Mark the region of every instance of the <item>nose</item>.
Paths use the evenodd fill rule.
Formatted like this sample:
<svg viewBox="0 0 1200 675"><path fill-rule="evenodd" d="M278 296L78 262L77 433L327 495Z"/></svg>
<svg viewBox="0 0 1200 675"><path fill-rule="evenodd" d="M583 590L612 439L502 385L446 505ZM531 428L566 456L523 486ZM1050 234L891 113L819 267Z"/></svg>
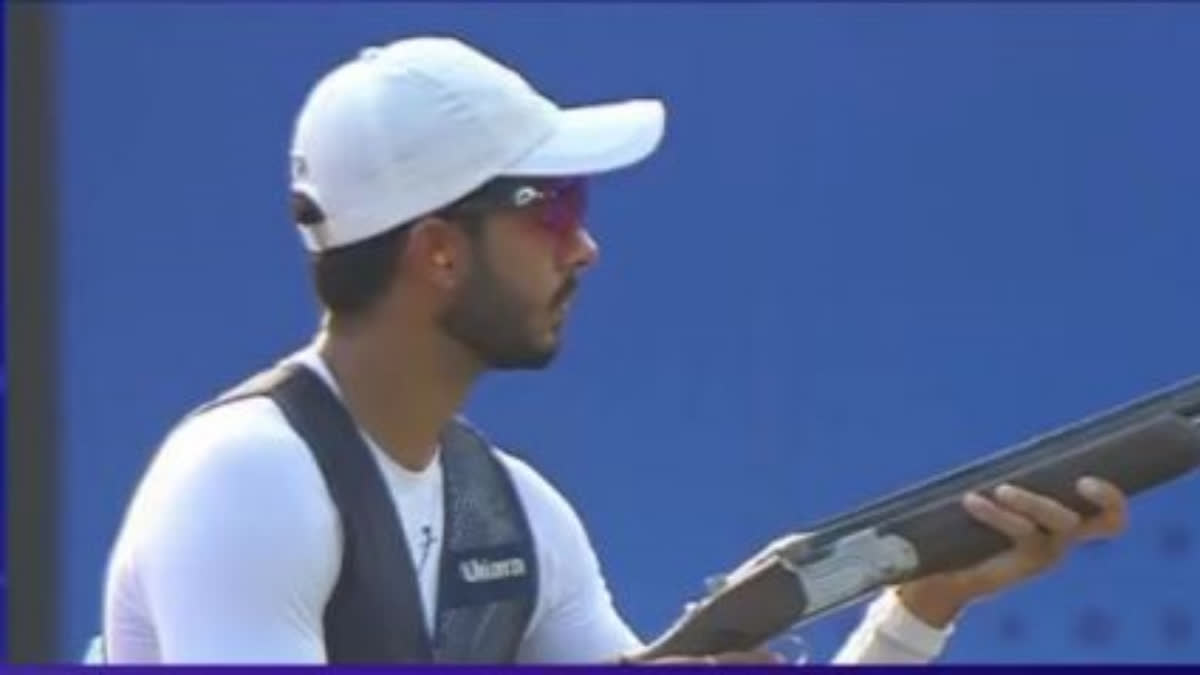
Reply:
<svg viewBox="0 0 1200 675"><path fill-rule="evenodd" d="M599 255L599 245L586 228L581 226L575 229L569 236L565 262L572 269L584 269L595 264Z"/></svg>

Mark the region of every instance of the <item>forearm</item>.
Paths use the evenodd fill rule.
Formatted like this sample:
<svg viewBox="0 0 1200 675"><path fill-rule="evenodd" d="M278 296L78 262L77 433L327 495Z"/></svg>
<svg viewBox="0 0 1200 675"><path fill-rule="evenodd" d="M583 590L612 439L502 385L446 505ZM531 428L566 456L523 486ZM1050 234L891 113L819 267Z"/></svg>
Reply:
<svg viewBox="0 0 1200 675"><path fill-rule="evenodd" d="M941 654L947 640L953 630L953 624L948 621L941 626L931 626L907 607L899 589L890 589L869 605L865 616L832 660L836 664L918 664L932 662Z"/></svg>

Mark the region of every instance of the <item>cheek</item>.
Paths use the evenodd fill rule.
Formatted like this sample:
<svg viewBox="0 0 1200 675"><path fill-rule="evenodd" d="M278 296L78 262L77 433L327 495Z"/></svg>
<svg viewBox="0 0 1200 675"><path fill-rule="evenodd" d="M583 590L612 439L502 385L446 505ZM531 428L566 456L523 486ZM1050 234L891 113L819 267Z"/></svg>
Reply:
<svg viewBox="0 0 1200 675"><path fill-rule="evenodd" d="M563 246L568 240L538 224L527 221L522 221L509 228L503 241L499 241L492 251L496 270L508 287L519 290L522 296L533 299L556 291L561 282L558 260Z"/></svg>
<svg viewBox="0 0 1200 675"><path fill-rule="evenodd" d="M471 283L478 298L485 298L492 312L498 315L523 315L539 304L540 287L547 272L536 259L517 255L515 251L505 251L495 250L485 264L473 270Z"/></svg>
<svg viewBox="0 0 1200 675"><path fill-rule="evenodd" d="M498 280L512 308L522 310L536 310L545 306L555 291L555 286L552 268L544 263L538 264L528 264L506 270Z"/></svg>

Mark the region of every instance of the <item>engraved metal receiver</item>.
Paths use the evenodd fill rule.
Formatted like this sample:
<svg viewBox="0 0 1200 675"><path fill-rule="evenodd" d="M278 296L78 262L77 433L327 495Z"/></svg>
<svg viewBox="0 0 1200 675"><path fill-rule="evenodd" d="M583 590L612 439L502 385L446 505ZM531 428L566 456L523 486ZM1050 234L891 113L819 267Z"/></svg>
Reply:
<svg viewBox="0 0 1200 675"><path fill-rule="evenodd" d="M859 597L863 590L876 588L914 572L920 563L917 552L910 543L896 535L881 536L871 528L854 534L836 542L829 554L818 559L800 563L795 562L784 553L779 554L779 563L795 575L807 602L807 612L813 614L830 612Z"/></svg>

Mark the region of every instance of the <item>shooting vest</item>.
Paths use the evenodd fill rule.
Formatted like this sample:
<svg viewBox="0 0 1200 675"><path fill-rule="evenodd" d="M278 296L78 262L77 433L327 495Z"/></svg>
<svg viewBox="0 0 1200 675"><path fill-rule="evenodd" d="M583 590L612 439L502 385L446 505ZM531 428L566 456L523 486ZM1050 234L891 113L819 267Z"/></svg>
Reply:
<svg viewBox="0 0 1200 675"><path fill-rule="evenodd" d="M276 403L296 432L303 438L319 466L341 520L343 535L342 571L322 617L329 663L512 663L530 622L537 596L536 551L527 519L509 474L486 439L462 419L455 419L442 431L440 459L444 476L445 519L434 634L427 630L416 573L396 508L375 460L343 403L319 376L300 364L284 364L254 377L200 409L196 413L250 397L267 396Z"/></svg>

